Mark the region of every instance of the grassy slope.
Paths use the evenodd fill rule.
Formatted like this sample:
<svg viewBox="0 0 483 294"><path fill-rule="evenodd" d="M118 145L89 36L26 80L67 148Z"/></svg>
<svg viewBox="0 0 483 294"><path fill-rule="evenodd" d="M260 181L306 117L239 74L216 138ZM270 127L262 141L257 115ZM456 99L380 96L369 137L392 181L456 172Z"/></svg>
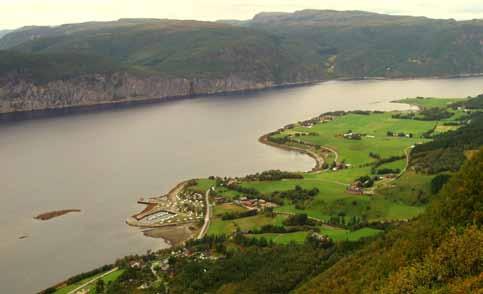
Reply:
<svg viewBox="0 0 483 294"><path fill-rule="evenodd" d="M196 179L196 184L195 186L189 187L189 189L202 193L204 193L209 189L215 185L215 181L214 180L206 179L198 179L197 181Z"/></svg>
<svg viewBox="0 0 483 294"><path fill-rule="evenodd" d="M406 225L396 228L384 236L368 244L362 249L332 266L301 286L296 293L461 293L477 293L481 291L482 275L481 257L483 253L481 245L483 238L481 227L482 221L481 217L482 201L481 193L482 187L483 150L467 163L458 174L453 177L423 216Z"/></svg>
<svg viewBox="0 0 483 294"><path fill-rule="evenodd" d="M248 210L238 205L227 203L224 204L216 205L213 213L216 216L220 216L226 213L235 212L235 213L240 212L242 212Z"/></svg>
<svg viewBox="0 0 483 294"><path fill-rule="evenodd" d="M362 217L370 221L397 220L404 220L413 218L424 212L424 206L432 196L430 190L430 182L434 176L410 172L405 173L402 177L394 181L385 180L377 183L374 196L364 195L353 195L346 192L346 186L352 183L358 177L371 174L371 166L362 166L375 161L369 156L369 152L375 152L383 157L396 156L404 154L404 150L415 143L428 141L419 137L425 132L433 128L439 122L398 119L391 118L391 113L376 113L370 115L350 114L340 117L329 123L320 123L310 128L298 126L293 130L288 130L277 136L282 136L296 132L317 132L317 136L305 136L293 137L303 141L324 146L329 146L337 150L341 159L353 164L351 168L334 172L305 173L303 179L290 179L278 181L257 181L241 182L242 186L255 189L263 194L268 195L276 191L284 191L293 189L298 185L306 189L318 188L319 192L311 203L303 210L297 209L289 203L275 209L277 212L294 213L307 213L309 216L323 220L327 220L331 217L344 213L347 221L353 216ZM360 140L348 140L339 136L350 129L355 132L368 133L376 138L370 138L364 137ZM215 219L212 231L218 233L224 232L228 233L234 231L234 226ZM413 103L422 102L429 107L446 105L453 100L425 99L415 99ZM216 187L217 194L225 196L229 199L243 195L238 192L221 187ZM402 171L406 164L406 159L383 164L380 168L398 168ZM414 138L387 137L386 133L389 129L394 132L414 133ZM251 219L247 218L244 222Z"/></svg>
<svg viewBox="0 0 483 294"><path fill-rule="evenodd" d="M208 231L208 235L230 234L235 232L237 227L241 230L248 230L260 228L261 226L270 224L275 225L282 225L283 220L287 217L279 215L273 218L262 215L257 215L255 216L249 217L232 220L227 220L225 221L218 217L213 219L211 223Z"/></svg>
<svg viewBox="0 0 483 294"><path fill-rule="evenodd" d="M305 240L309 233L308 232L300 231L301 232L288 233L282 234L270 233L251 235L250 234L246 235L248 237L257 238L259 239L264 238L268 241L271 241L277 244L286 245L293 242L294 243L300 244L304 243Z"/></svg>
<svg viewBox="0 0 483 294"><path fill-rule="evenodd" d="M297 138L303 141L324 146L330 146L339 152L341 158L356 166L369 163L375 161L369 156L369 152L379 153L383 157L396 156L401 155L407 147L424 140L419 138L421 134L434 126L435 122L393 119L390 113L365 115L351 114L339 118L329 123L319 124L311 128L296 127L296 131L309 132L317 132L319 136L302 136ZM351 183L358 177L370 174L370 167L356 167L336 172L310 173L304 175L304 179L296 180L288 180L273 182L255 182L243 183L244 186L254 188L263 193L269 194L275 191L280 191L292 189L297 185L310 189L316 187L320 191L311 206L305 210L310 216L322 219L326 219L342 211L348 216L357 216L366 215L369 220L398 219L412 218L422 212L422 208L408 205L409 201L403 201L404 197L395 198L393 194L386 197L355 196L345 192L345 186ZM376 137L359 140L348 140L338 136L350 130L357 132L365 132ZM413 139L406 138L387 137L385 133L389 130L399 132L414 133ZM381 166L402 169L405 165L405 159ZM296 212L302 212L289 205L277 208L277 211ZM431 178L421 177L421 180L427 182Z"/></svg>
<svg viewBox="0 0 483 294"><path fill-rule="evenodd" d="M343 116L329 123L319 124L311 128L297 127L295 131L319 133L317 136L303 136L298 138L304 142L330 147L338 151L340 156L339 160L345 160L348 164L359 165L373 161L369 156L369 152L373 152L377 153L382 157L398 156L404 154L404 149L418 142L425 142L420 137L422 133L433 128L436 122L395 119L391 118L391 113L365 115L351 114ZM349 131L373 136L376 138L362 138L362 140L347 140L341 136ZM387 131L413 133L414 138L407 138L387 137ZM284 132L278 136L285 136Z"/></svg>
<svg viewBox="0 0 483 294"><path fill-rule="evenodd" d="M353 231L342 229L323 226L320 232L335 241L356 241L362 238L371 237L378 234L382 232L382 231L376 229L368 228L364 228L357 230ZM258 238L265 238L266 240L270 240L277 244L286 245L292 242L300 244L304 243L307 236L308 236L309 232L299 231L301 232L287 233L270 233L250 235L250 234L246 235L249 237Z"/></svg>

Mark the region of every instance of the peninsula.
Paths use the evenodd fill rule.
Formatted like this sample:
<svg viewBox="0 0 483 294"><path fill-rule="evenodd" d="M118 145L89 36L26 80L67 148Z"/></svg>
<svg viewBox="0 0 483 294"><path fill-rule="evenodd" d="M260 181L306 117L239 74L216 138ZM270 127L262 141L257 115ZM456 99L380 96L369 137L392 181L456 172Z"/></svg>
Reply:
<svg viewBox="0 0 483 294"><path fill-rule="evenodd" d="M358 281L374 275L379 276L385 267L392 275L378 278L376 284L362 285L369 292L382 288L384 293L397 293L403 287L420 287L420 280L409 278L403 286L395 277L403 275L416 263L416 270L424 272L424 266L433 261L424 259L421 264L416 262L435 246L437 254L445 260L455 260L451 252L469 252L463 264L473 264L462 272L442 278L453 289L477 289L472 280L479 271L477 265L481 250L478 246L482 239L481 232L475 224L482 223L475 208L482 203L477 184L481 185L481 170L483 138L483 96L464 99L412 98L393 102L415 105L419 110L385 112L379 111L339 111L324 113L308 120L290 124L261 137L259 141L271 146L308 154L316 161L315 168L305 172L266 171L241 177L212 177L181 182L166 195L138 200L147 208L127 219L128 224L153 230L189 226L189 233L184 234L162 231L153 235L170 239L162 235L177 235L175 247L141 256L128 256L110 265L74 277L45 291L59 293L65 289L80 289L115 270L119 274L110 280L109 290L153 289L175 293L219 292L224 293L296 292L301 293L357 292L360 287ZM456 209L463 209L459 222L469 225L459 233L448 227L456 221L456 216L446 217ZM279 276L276 283L257 278L272 274ZM450 266L446 262L438 263L441 269L426 274L434 275ZM465 199L460 201L458 194L463 192ZM358 279L345 279L356 274ZM334 282L338 287L329 287Z"/></svg>
<svg viewBox="0 0 483 294"><path fill-rule="evenodd" d="M338 111L326 113L311 119L288 125L261 137L260 142L274 147L306 154L315 159L315 167L309 172L286 172L275 170L234 178L211 177L206 179L194 179L180 184L165 196L139 201L147 205L146 209L130 218L127 223L135 226L152 228L190 223L199 228L204 224L208 235L230 235L240 231L251 238L265 238L280 243L301 242L315 229L319 234L334 240L355 240L377 234L391 224L405 222L421 214L435 191L433 187L435 175L446 169L457 170L458 166L440 167L435 163L420 163L420 147L440 134L455 131L465 126L480 111L463 107L465 101L480 101L483 95L469 100L456 99L418 98L394 101L417 106L419 110L383 112L379 111ZM301 215L307 218L307 223L298 223L299 226L312 225L305 227L290 227L291 219ZM213 215L205 219L208 210L205 205L213 206ZM198 236L194 232L191 237Z"/></svg>

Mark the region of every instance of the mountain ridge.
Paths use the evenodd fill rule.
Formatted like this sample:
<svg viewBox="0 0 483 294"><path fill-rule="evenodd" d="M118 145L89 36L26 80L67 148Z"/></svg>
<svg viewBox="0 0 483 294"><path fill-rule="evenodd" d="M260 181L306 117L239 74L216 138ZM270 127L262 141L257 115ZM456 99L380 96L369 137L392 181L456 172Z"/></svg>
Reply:
<svg viewBox="0 0 483 294"><path fill-rule="evenodd" d="M408 78L438 76L452 76L478 74L483 72L483 20L458 22L453 20L435 20L422 17L396 16L357 11L304 10L291 13L261 13L246 21L227 20L215 22L163 19L123 19L107 22L88 22L50 27L25 27L10 33L0 39L0 50L9 49L1 53L0 72L5 75L0 84L0 102L10 104L13 98L23 100L18 95L19 91L12 89L13 81L20 80L26 85L31 83L35 86L53 85L55 81L83 79L83 75L114 74L121 76L128 75L137 80L152 77L168 80L183 79L193 81L204 80L213 85L230 85L227 89L248 90L264 86L291 84L343 78L352 79L377 77L392 78ZM96 95L110 99L101 103L115 102L107 90ZM123 88L123 85L106 84L99 89ZM213 87L202 94L219 92L218 86ZM125 96L120 99L130 100L135 97ZM29 92L29 86L19 93ZM45 89L46 92L55 92L55 89ZM30 97L24 101L38 98ZM233 79L239 84L234 86Z"/></svg>

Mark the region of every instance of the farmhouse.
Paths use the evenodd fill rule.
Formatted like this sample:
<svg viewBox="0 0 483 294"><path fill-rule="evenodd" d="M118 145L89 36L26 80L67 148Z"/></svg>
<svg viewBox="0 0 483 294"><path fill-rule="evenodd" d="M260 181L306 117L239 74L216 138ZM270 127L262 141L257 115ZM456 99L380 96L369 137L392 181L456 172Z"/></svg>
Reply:
<svg viewBox="0 0 483 294"><path fill-rule="evenodd" d="M344 163L338 162L336 163L335 164L332 169L334 171L341 170L347 168L348 168L349 165Z"/></svg>
<svg viewBox="0 0 483 294"><path fill-rule="evenodd" d="M226 202L226 199L225 198L220 196L221 197L215 197L215 201L217 204L221 204Z"/></svg>
<svg viewBox="0 0 483 294"><path fill-rule="evenodd" d="M343 133L343 137L346 139L355 140L361 140L362 136L362 135L358 133L349 132L344 134Z"/></svg>
<svg viewBox="0 0 483 294"><path fill-rule="evenodd" d="M347 187L346 192L350 194L359 195L363 195L364 191L363 192L362 183L359 181L357 181L351 184L351 185Z"/></svg>

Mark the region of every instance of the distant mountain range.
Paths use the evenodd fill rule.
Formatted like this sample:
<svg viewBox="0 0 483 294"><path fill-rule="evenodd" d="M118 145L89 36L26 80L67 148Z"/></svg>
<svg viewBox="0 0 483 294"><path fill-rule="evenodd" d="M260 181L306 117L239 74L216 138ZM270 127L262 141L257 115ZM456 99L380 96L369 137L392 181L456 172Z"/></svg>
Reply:
<svg viewBox="0 0 483 294"><path fill-rule="evenodd" d="M100 103L79 93L67 95L69 91L51 88L54 81L62 81L62 88L83 86L94 96L102 96L102 102L115 102L133 99L158 98L257 89L279 85L323 80L336 78L441 76L483 73L483 20L463 21L429 19L422 17L396 16L354 11L305 10L292 13L261 13L247 21L226 20L215 22L185 21L161 19L122 19L110 22L92 22L51 27L29 26L10 32L0 39L0 72L0 112L6 112L37 109L82 105L86 103ZM25 92L32 93L32 87L42 87L41 96L35 94L26 99ZM23 88L18 90L12 79L23 80ZM149 85L149 89L131 89L133 83L140 87ZM64 100L50 103L56 96L62 96ZM158 88L161 79L168 88Z"/></svg>

